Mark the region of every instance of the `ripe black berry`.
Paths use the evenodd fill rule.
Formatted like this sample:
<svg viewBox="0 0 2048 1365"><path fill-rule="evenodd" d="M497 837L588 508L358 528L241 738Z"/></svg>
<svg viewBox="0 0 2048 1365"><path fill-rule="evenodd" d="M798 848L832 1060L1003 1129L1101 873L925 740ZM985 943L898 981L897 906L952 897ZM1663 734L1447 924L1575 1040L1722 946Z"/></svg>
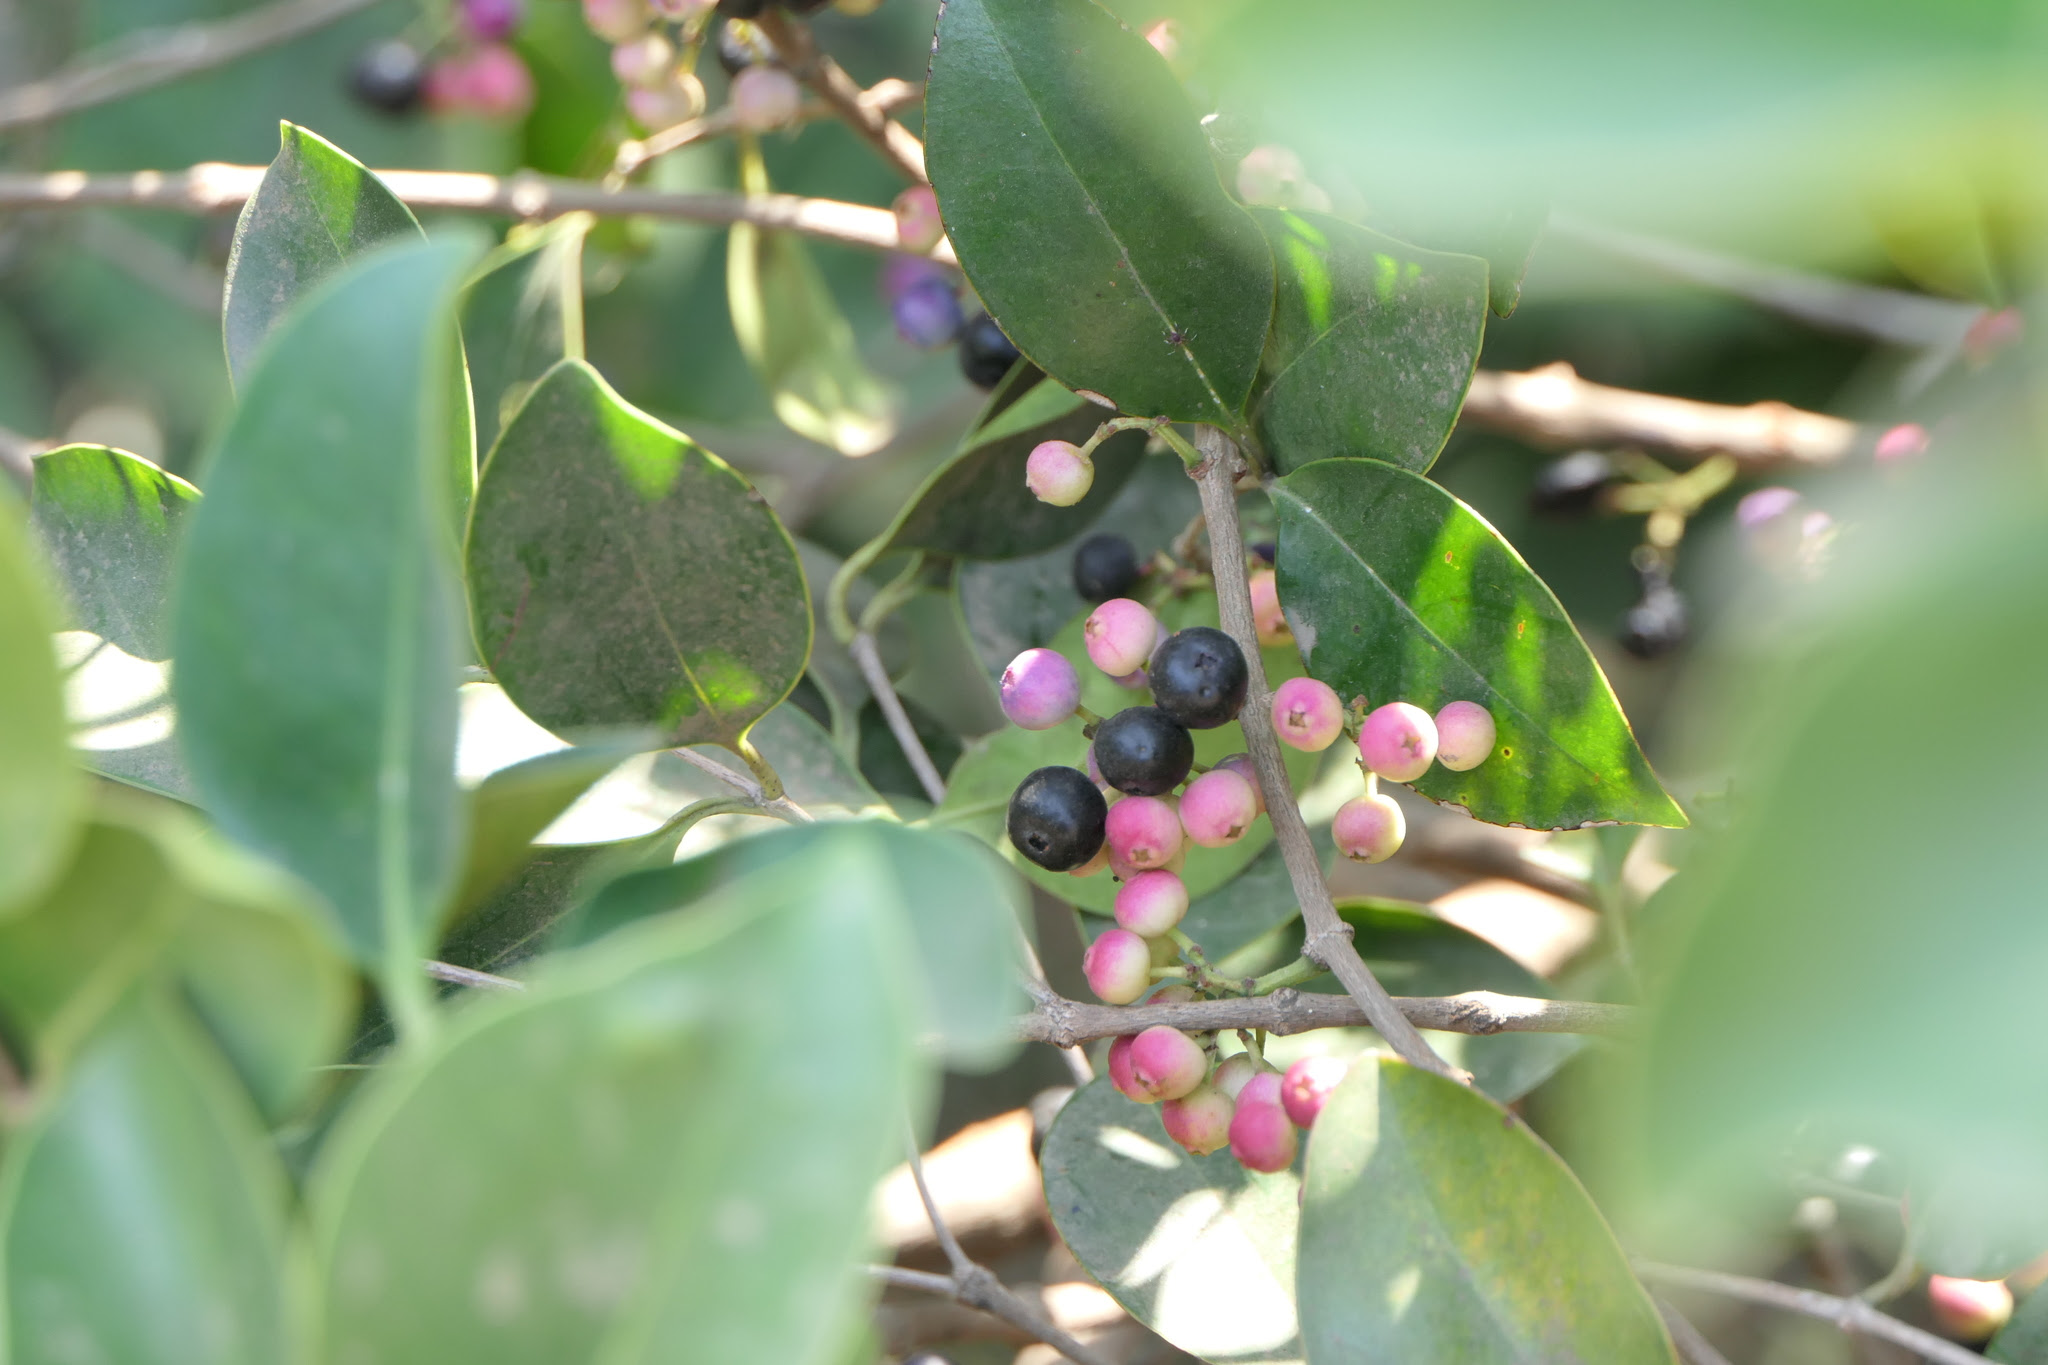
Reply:
<svg viewBox="0 0 2048 1365"><path fill-rule="evenodd" d="M1254 542L1249 547L1251 554L1259 561L1269 568L1277 564L1277 547L1275 542L1269 541Z"/></svg>
<svg viewBox="0 0 2048 1365"><path fill-rule="evenodd" d="M1197 626L1178 631L1158 647L1146 669L1156 706L1174 721L1190 729L1212 729L1235 719L1244 701L1248 683L1248 667L1242 651L1231 637L1216 628Z"/></svg>
<svg viewBox="0 0 2048 1365"><path fill-rule="evenodd" d="M1187 776L1193 765L1193 741L1186 728L1156 706L1130 707L1100 723L1092 746L1097 768L1111 787L1131 795L1160 796L1174 790Z"/></svg>
<svg viewBox="0 0 2048 1365"><path fill-rule="evenodd" d="M1660 569L1642 573L1642 597L1624 615L1619 635L1621 645L1637 658L1650 660L1668 653L1685 641L1689 625L1688 608L1682 593L1670 584L1667 574Z"/></svg>
<svg viewBox="0 0 2048 1365"><path fill-rule="evenodd" d="M348 84L351 94L364 105L388 114L403 114L418 106L422 91L424 62L417 50L403 40L391 39L372 44L360 54L349 74Z"/></svg>
<svg viewBox="0 0 2048 1365"><path fill-rule="evenodd" d="M1102 794L1083 772L1070 767L1047 766L1030 773L1014 792L1008 806L1007 833L1014 847L1030 861L1050 871L1065 872L1084 865L1098 853L1105 838L1107 807Z"/></svg>
<svg viewBox="0 0 2048 1365"><path fill-rule="evenodd" d="M1620 476L1611 459L1600 451L1582 450L1557 459L1541 469L1532 484L1529 497L1532 510L1547 515L1561 517L1584 515L1592 510L1600 493Z"/></svg>
<svg viewBox="0 0 2048 1365"><path fill-rule="evenodd" d="M991 390L1000 382L1020 356L1020 352L988 314L981 313L966 323L961 333L959 355L962 372L971 383L984 390Z"/></svg>
<svg viewBox="0 0 2048 1365"><path fill-rule="evenodd" d="M714 47L718 63L729 77L751 66L773 64L778 60L775 49L751 22L723 22L717 27Z"/></svg>
<svg viewBox="0 0 2048 1365"><path fill-rule="evenodd" d="M1129 595L1140 578L1140 566L1135 549L1129 540L1117 534L1098 533L1085 538L1076 548L1072 562L1072 579L1076 591L1087 603L1098 604Z"/></svg>

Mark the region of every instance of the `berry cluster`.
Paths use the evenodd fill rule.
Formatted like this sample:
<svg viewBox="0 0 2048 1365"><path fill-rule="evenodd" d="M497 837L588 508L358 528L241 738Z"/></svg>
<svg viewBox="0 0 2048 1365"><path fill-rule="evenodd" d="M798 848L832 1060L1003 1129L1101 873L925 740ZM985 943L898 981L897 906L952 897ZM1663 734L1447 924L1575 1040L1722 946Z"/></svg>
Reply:
<svg viewBox="0 0 2048 1365"><path fill-rule="evenodd" d="M386 114L406 114L423 103L436 112L498 118L522 117L532 105L535 86L524 60L506 43L524 18L523 0L461 0L455 7L456 24L431 63L418 47L400 37L376 42L360 53L348 76L349 90L360 103Z"/></svg>
<svg viewBox="0 0 2048 1365"><path fill-rule="evenodd" d="M965 377L982 390L993 390L1020 357L1020 352L985 311L967 319L955 279L927 256L945 234L936 198L929 185L916 185L900 193L893 205L899 243L905 254L894 256L882 267L881 285L899 335L915 347L932 350L958 341L960 366Z"/></svg>
<svg viewBox="0 0 2048 1365"><path fill-rule="evenodd" d="M1233 1156L1248 1169L1271 1173L1291 1167L1298 1152L1298 1130L1312 1127L1330 1094L1348 1073L1348 1063L1327 1056L1299 1059L1283 1075L1249 1052L1219 1059L1213 1034L1206 1041L1164 1024L1112 1041L1106 1066L1113 1086L1136 1103L1161 1103L1161 1123L1173 1141L1195 1155L1206 1155L1228 1146Z"/></svg>
<svg viewBox="0 0 2048 1365"><path fill-rule="evenodd" d="M706 106L705 88L695 72L696 58L709 29L714 55L729 78L729 110L739 128L760 134L790 125L800 112L802 93L798 80L784 66L775 48L751 21L765 6L734 6L709 0L582 0L586 26L612 46L611 66L625 93L626 109L635 122L653 133L702 115Z"/></svg>

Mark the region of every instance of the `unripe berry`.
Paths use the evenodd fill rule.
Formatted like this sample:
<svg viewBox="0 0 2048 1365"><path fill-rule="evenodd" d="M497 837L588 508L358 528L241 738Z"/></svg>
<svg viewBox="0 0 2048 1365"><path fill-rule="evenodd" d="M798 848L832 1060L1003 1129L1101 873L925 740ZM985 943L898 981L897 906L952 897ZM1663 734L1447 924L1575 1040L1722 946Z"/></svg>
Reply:
<svg viewBox="0 0 2048 1365"><path fill-rule="evenodd" d="M1073 715L1081 700L1081 682L1075 667L1062 655L1052 649L1034 648L1017 655L1005 670L999 685L1001 707L1008 718L1021 728L1034 731L1053 728Z"/></svg>
<svg viewBox="0 0 2048 1365"><path fill-rule="evenodd" d="M591 31L606 42L616 44L630 41L646 31L650 18L644 0L582 0L584 20Z"/></svg>
<svg viewBox="0 0 2048 1365"><path fill-rule="evenodd" d="M1390 781L1411 782L1423 776L1437 755L1438 738L1433 718L1420 708L1406 702L1390 702L1379 707L1367 715L1361 726L1359 744L1360 757L1373 772Z"/></svg>
<svg viewBox="0 0 2048 1365"><path fill-rule="evenodd" d="M497 41L508 37L518 26L523 16L521 0L462 0L459 11L463 26L476 38L483 41Z"/></svg>
<svg viewBox="0 0 2048 1365"><path fill-rule="evenodd" d="M1201 1085L1184 1096L1163 1102L1160 1117L1167 1134L1180 1146L1194 1155L1207 1155L1227 1145L1235 1106L1232 1099L1210 1085Z"/></svg>
<svg viewBox="0 0 2048 1365"><path fill-rule="evenodd" d="M1307 179L1305 168L1299 156L1287 147L1269 144L1253 148L1237 167L1236 184L1240 196L1246 203L1327 212L1331 205L1328 194Z"/></svg>
<svg viewBox="0 0 2048 1365"><path fill-rule="evenodd" d="M1355 861L1377 863L1389 858L1400 848L1405 837L1405 818L1398 804L1385 794L1377 794L1355 798L1341 806L1333 819L1332 834L1336 847L1345 856Z"/></svg>
<svg viewBox="0 0 2048 1365"><path fill-rule="evenodd" d="M1270 568L1253 572L1248 579L1254 627L1258 643L1268 646L1291 642L1292 634L1279 602L1277 592L1277 575Z"/></svg>
<svg viewBox="0 0 2048 1365"><path fill-rule="evenodd" d="M1204 848L1220 848L1234 843L1243 836L1258 814L1257 800L1251 785L1236 773L1218 768L1191 781L1181 795L1179 813L1182 826L1190 841Z"/></svg>
<svg viewBox="0 0 2048 1365"><path fill-rule="evenodd" d="M1176 873L1159 868L1137 873L1120 887L1115 899L1114 912L1118 925L1145 938L1155 938L1166 933L1180 923L1189 905L1189 896L1184 882Z"/></svg>
<svg viewBox="0 0 2048 1365"><path fill-rule="evenodd" d="M1081 865L1070 870L1068 874L1078 878L1092 877L1110 866L1112 860L1106 838L1093 857Z"/></svg>
<svg viewBox="0 0 2048 1365"><path fill-rule="evenodd" d="M1283 1074L1270 1068L1260 1068L1240 1086L1237 1100L1246 1103L1269 1103L1277 1106L1281 1105L1280 1090Z"/></svg>
<svg viewBox="0 0 2048 1365"><path fill-rule="evenodd" d="M1219 1062L1211 1082L1226 1095L1234 1100L1238 1098L1244 1086L1263 1070L1248 1053L1238 1053Z"/></svg>
<svg viewBox="0 0 2048 1365"><path fill-rule="evenodd" d="M1127 538L1111 533L1096 533L1082 540L1076 548L1072 561L1072 579L1076 592L1085 601L1095 604L1125 596L1138 584L1142 572L1135 548Z"/></svg>
<svg viewBox="0 0 2048 1365"><path fill-rule="evenodd" d="M667 78L675 57L674 49L667 39L659 33L650 32L611 48L610 61L615 77L624 85L654 87Z"/></svg>
<svg viewBox="0 0 2048 1365"><path fill-rule="evenodd" d="M1128 707L1100 723L1094 739L1094 759L1107 781L1118 790L1134 796L1159 796L1170 792L1184 781L1192 767L1194 748L1190 733L1155 707Z"/></svg>
<svg viewBox="0 0 2048 1365"><path fill-rule="evenodd" d="M1467 771L1482 764L1491 753L1497 734L1495 721L1487 709L1472 701L1458 700L1448 704L1437 713L1435 720L1438 737L1437 762L1450 771Z"/></svg>
<svg viewBox="0 0 2048 1365"><path fill-rule="evenodd" d="M1182 984L1168 984L1162 986L1152 993L1147 1003L1171 1004L1192 1002L1199 997L1193 987ZM1155 944L1155 949L1160 945Z"/></svg>
<svg viewBox="0 0 2048 1365"><path fill-rule="evenodd" d="M1114 598L1097 606L1084 623L1084 641L1091 660L1106 674L1119 679L1142 668L1152 653L1160 637L1160 623L1143 604L1128 598Z"/></svg>
<svg viewBox="0 0 2048 1365"><path fill-rule="evenodd" d="M899 244L904 250L922 255L930 251L945 233L934 191L929 185L919 184L903 191L893 202Z"/></svg>
<svg viewBox="0 0 2048 1365"><path fill-rule="evenodd" d="M1129 796L1108 809L1106 830L1112 857L1135 869L1143 870L1162 867L1180 851L1182 840L1182 830L1179 817L1172 804L1155 796Z"/></svg>
<svg viewBox="0 0 2048 1365"><path fill-rule="evenodd" d="M436 63L426 75L425 94L429 106L441 112L473 114L488 118L510 118L523 115L531 106L534 94L531 73L516 52L501 44L486 44Z"/></svg>
<svg viewBox="0 0 2048 1365"><path fill-rule="evenodd" d="M1123 929L1110 929L1101 934L1086 950L1083 960L1083 970L1092 991L1105 1002L1111 1004L1127 1004L1141 998L1150 984L1150 948L1140 936Z"/></svg>
<svg viewBox="0 0 2048 1365"><path fill-rule="evenodd" d="M1233 1155L1248 1169L1270 1173L1286 1169L1293 1164L1298 1148L1297 1131L1278 1099L1279 1075L1268 1072L1254 1077L1241 1088L1229 1129L1229 1143Z"/></svg>
<svg viewBox="0 0 2048 1365"><path fill-rule="evenodd" d="M750 66L733 76L728 98L736 121L741 128L755 132L766 132L786 126L797 116L801 102L801 90L795 77L786 70L770 66Z"/></svg>
<svg viewBox="0 0 2048 1365"><path fill-rule="evenodd" d="M1348 1073L1349 1064L1337 1058L1323 1056L1302 1058L1289 1067L1283 1078L1280 1093L1282 1104L1291 1122L1304 1129L1312 1126L1330 1094Z"/></svg>
<svg viewBox="0 0 2048 1365"><path fill-rule="evenodd" d="M1274 730L1282 741L1297 749L1308 752L1319 752L1329 747L1343 731L1344 707L1335 691L1317 679L1303 676L1284 680L1273 694L1271 717Z"/></svg>
<svg viewBox="0 0 2048 1365"><path fill-rule="evenodd" d="M1106 1069L1114 1087L1128 1098L1140 1103L1154 1103L1154 1098L1138 1086L1131 1069L1130 1051L1135 1035L1124 1035L1113 1039L1108 1052Z"/></svg>
<svg viewBox="0 0 2048 1365"><path fill-rule="evenodd" d="M1133 1079L1138 1086L1156 1099L1168 1100L1187 1095L1203 1082L1208 1072L1208 1058L1202 1047L1189 1035L1167 1025L1155 1025L1139 1033L1133 1040L1130 1056Z"/></svg>
<svg viewBox="0 0 2048 1365"><path fill-rule="evenodd" d="M1089 495L1087 491L1095 486L1095 464L1071 441L1039 441L1024 462L1024 485L1039 502L1051 503L1055 507L1070 507Z"/></svg>
<svg viewBox="0 0 2048 1365"><path fill-rule="evenodd" d="M1905 423L1889 428L1878 437L1873 450L1874 459L1880 464L1890 464L1923 454L1929 446L1930 438L1926 428L1916 423Z"/></svg>
<svg viewBox="0 0 2048 1365"><path fill-rule="evenodd" d="M693 72L674 71L662 84L652 87L635 87L625 90L625 101L628 112L635 121L651 132L665 129L701 115L705 106L705 94L701 83Z"/></svg>
<svg viewBox="0 0 2048 1365"><path fill-rule="evenodd" d="M1932 1315L1945 1333L1961 1341L1978 1342L1989 1338L2011 1318L2014 1306L2013 1294L2003 1281L1979 1281L1955 1278L1934 1274L1929 1277L1927 1292Z"/></svg>
<svg viewBox="0 0 2048 1365"><path fill-rule="evenodd" d="M1247 782L1253 792L1257 813L1264 814L1267 808L1254 761L1248 753L1238 753L1223 758L1215 765L1215 769L1235 772Z"/></svg>

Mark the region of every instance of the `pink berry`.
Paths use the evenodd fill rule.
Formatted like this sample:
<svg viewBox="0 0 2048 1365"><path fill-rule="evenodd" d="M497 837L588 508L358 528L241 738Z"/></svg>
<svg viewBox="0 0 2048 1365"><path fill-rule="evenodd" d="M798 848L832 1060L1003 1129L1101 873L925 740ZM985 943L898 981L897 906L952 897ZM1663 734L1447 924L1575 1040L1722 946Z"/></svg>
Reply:
<svg viewBox="0 0 2048 1365"><path fill-rule="evenodd" d="M744 68L732 78L728 97L736 122L744 129L755 132L768 132L785 126L795 119L801 104L801 90L795 77L788 71L776 66L757 65Z"/></svg>
<svg viewBox="0 0 2048 1365"><path fill-rule="evenodd" d="M1348 1063L1332 1057L1308 1057L1295 1062L1286 1072L1281 1085L1281 1102L1290 1120L1303 1129L1312 1127L1330 1094L1348 1073Z"/></svg>
<svg viewBox="0 0 2048 1365"><path fill-rule="evenodd" d="M1794 509L1801 500L1798 491L1789 488L1773 486L1755 490L1745 496L1738 502L1735 512L1736 521L1743 530L1754 532Z"/></svg>
<svg viewBox="0 0 2048 1365"><path fill-rule="evenodd" d="M1178 813L1169 801L1155 797L1127 797L1108 809L1106 840L1113 857L1138 870L1162 867L1181 850L1182 830Z"/></svg>
<svg viewBox="0 0 2048 1365"><path fill-rule="evenodd" d="M1160 1117L1167 1133L1179 1145L1194 1155L1207 1155L1227 1145L1234 1106L1233 1100L1212 1086L1201 1085L1182 1097L1166 1101L1162 1106Z"/></svg>
<svg viewBox="0 0 2048 1365"><path fill-rule="evenodd" d="M1265 1103L1277 1106L1281 1105L1281 1094L1282 1074L1277 1071L1263 1068L1258 1070L1242 1084L1236 1097L1242 1103Z"/></svg>
<svg viewBox="0 0 2048 1365"><path fill-rule="evenodd" d="M1238 1098L1244 1086L1262 1070L1248 1053L1239 1053L1225 1059L1217 1066L1212 1083L1226 1095L1234 1100Z"/></svg>
<svg viewBox="0 0 2048 1365"><path fill-rule="evenodd" d="M1077 670L1062 654L1048 648L1027 649L1010 662L999 683L1000 704L1007 717L1021 728L1034 731L1054 728L1073 715L1081 700L1081 683Z"/></svg>
<svg viewBox="0 0 2048 1365"><path fill-rule="evenodd" d="M1140 1103L1155 1103L1153 1097L1139 1087L1132 1073L1130 1061L1130 1051L1135 1035L1124 1035L1116 1038L1111 1042L1107 1058L1107 1071L1114 1087L1128 1098Z"/></svg>
<svg viewBox="0 0 2048 1365"><path fill-rule="evenodd" d="M654 87L667 78L675 58L674 49L663 35L651 32L612 47L610 61L615 77L624 85Z"/></svg>
<svg viewBox="0 0 2048 1365"><path fill-rule="evenodd" d="M1121 927L1146 938L1155 938L1168 932L1181 921L1189 905L1189 896L1183 880L1175 873L1160 868L1138 872L1119 888L1115 901L1115 919Z"/></svg>
<svg viewBox="0 0 2048 1365"><path fill-rule="evenodd" d="M1205 1079L1208 1071L1208 1058L1202 1047L1189 1035L1167 1025L1154 1025L1135 1036L1129 1053L1133 1080L1138 1087L1156 1099L1169 1100L1189 1094Z"/></svg>
<svg viewBox="0 0 2048 1365"><path fill-rule="evenodd" d="M1252 786L1236 773L1218 768L1201 775L1188 784L1180 798L1179 813L1182 826L1190 841L1204 848L1220 848L1234 843L1243 836L1258 815L1258 802Z"/></svg>
<svg viewBox="0 0 2048 1365"><path fill-rule="evenodd" d="M1936 1274L1929 1277L1927 1292L1932 1315L1945 1333L1959 1340L1970 1342L1982 1341L1993 1335L2011 1318L2015 1302L2009 1288L2003 1281L1979 1281L1954 1278Z"/></svg>
<svg viewBox="0 0 2048 1365"><path fill-rule="evenodd" d="M1215 769L1236 772L1251 787L1258 813L1264 814L1267 807L1259 781L1255 763L1247 752L1226 756L1215 765Z"/></svg>
<svg viewBox="0 0 2048 1365"><path fill-rule="evenodd" d="M893 202L899 244L907 251L922 254L930 251L945 234L934 190L929 186L920 184L905 190Z"/></svg>
<svg viewBox="0 0 2048 1365"><path fill-rule="evenodd" d="M1355 798L1341 806L1332 821L1332 835L1338 850L1351 860L1372 863L1384 861L1400 848L1405 837L1405 818L1398 804L1385 794L1376 794Z"/></svg>
<svg viewBox="0 0 2048 1365"><path fill-rule="evenodd" d="M1026 482L1028 490L1041 501L1056 506L1071 506L1081 501L1092 487L1093 473L1092 462L1075 443L1059 440L1047 440L1035 446L1027 457Z"/></svg>
<svg viewBox="0 0 2048 1365"><path fill-rule="evenodd" d="M1123 929L1109 929L1098 937L1084 953L1083 970L1093 992L1104 1002L1112 1004L1128 1004L1140 998L1150 984L1151 956L1150 948L1142 938Z"/></svg>
<svg viewBox="0 0 2048 1365"><path fill-rule="evenodd" d="M1294 748L1308 752L1319 752L1329 747L1343 731L1344 709L1341 700L1332 688L1317 679L1305 676L1286 679L1274 692L1271 711L1273 728L1280 739Z"/></svg>
<svg viewBox="0 0 2048 1365"><path fill-rule="evenodd" d="M646 31L650 18L644 0L582 0L585 23L600 39L615 44L629 41Z"/></svg>
<svg viewBox="0 0 2048 1365"><path fill-rule="evenodd" d="M701 84L692 73L676 72L672 78L655 87L632 87L625 91L626 108L634 121L650 131L660 131L698 116L704 109L704 94Z"/></svg>
<svg viewBox="0 0 2048 1365"><path fill-rule="evenodd" d="M1240 1090L1229 1129L1230 1149L1239 1162L1248 1169L1269 1173L1283 1170L1292 1165L1298 1150L1297 1131L1276 1096L1279 1077L1270 1072L1252 1079ZM1274 1084L1270 1089L1261 1085L1270 1076Z"/></svg>
<svg viewBox="0 0 2048 1365"><path fill-rule="evenodd" d="M1112 681L1127 690L1142 690L1149 686L1149 677L1145 670L1140 669L1124 675L1113 677Z"/></svg>
<svg viewBox="0 0 2048 1365"><path fill-rule="evenodd" d="M1277 576L1273 570L1263 569L1251 574L1248 581L1255 631L1259 644L1271 646L1289 642L1292 638L1291 630L1279 603L1277 591Z"/></svg>
<svg viewBox="0 0 2048 1365"><path fill-rule="evenodd" d="M2024 338L2024 321L2018 309L2009 307L1983 314L1967 330L1963 343L1964 352L1971 360L1982 363L1998 350L2016 343Z"/></svg>
<svg viewBox="0 0 2048 1365"><path fill-rule="evenodd" d="M1438 738L1433 718L1420 708L1406 702L1391 702L1379 707L1367 715L1361 726L1359 745L1360 756L1371 770L1387 780L1398 782L1411 782L1423 776L1436 756Z"/></svg>
<svg viewBox="0 0 2048 1365"><path fill-rule="evenodd" d="M1873 452L1874 459L1881 464L1889 464L1921 455L1927 450L1930 438L1926 428L1916 423L1906 423L1891 427L1880 435L1875 444Z"/></svg>
<svg viewBox="0 0 2048 1365"><path fill-rule="evenodd" d="M1488 709L1470 701L1458 700L1448 704L1437 713L1435 720L1438 737L1437 762L1451 771L1467 771L1482 764L1491 753L1496 737L1496 725Z"/></svg>
<svg viewBox="0 0 2048 1365"><path fill-rule="evenodd" d="M522 0L462 0L459 11L463 25L475 38L485 41L496 41L508 37L518 26L523 16Z"/></svg>
<svg viewBox="0 0 2048 1365"><path fill-rule="evenodd" d="M1141 669L1161 637L1160 623L1144 605L1129 598L1115 598L1098 605L1084 624L1084 640L1091 660L1105 673L1118 680Z"/></svg>

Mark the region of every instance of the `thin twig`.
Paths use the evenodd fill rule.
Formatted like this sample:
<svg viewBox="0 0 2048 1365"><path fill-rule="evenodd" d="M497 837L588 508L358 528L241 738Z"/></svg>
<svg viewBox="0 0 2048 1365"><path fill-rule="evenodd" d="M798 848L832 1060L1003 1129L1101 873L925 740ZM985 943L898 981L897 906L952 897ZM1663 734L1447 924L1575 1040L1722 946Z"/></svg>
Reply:
<svg viewBox="0 0 2048 1365"><path fill-rule="evenodd" d="M1831 1323L1843 1330L1885 1339L1943 1365L1983 1365L1983 1356L1880 1312L1860 1300L1821 1293L1756 1278L1637 1260L1633 1264L1640 1277L1664 1284L1731 1297L1813 1317Z"/></svg>
<svg viewBox="0 0 2048 1365"><path fill-rule="evenodd" d="M442 982L480 989L522 991L526 989L525 983L515 979L436 960L430 960L424 963L427 976Z"/></svg>
<svg viewBox="0 0 2048 1365"><path fill-rule="evenodd" d="M376 0L286 0L223 20L132 32L111 46L118 53L58 73L43 80L0 90L0 132L37 125L73 112L118 100L190 75L212 69L311 32L369 7Z"/></svg>
<svg viewBox="0 0 2048 1365"><path fill-rule="evenodd" d="M734 106L730 104L651 134L646 139L622 141L612 165L614 175L628 176L653 159L696 143L738 132L739 124ZM922 100L923 88L892 76L861 92L861 104L888 113ZM839 109L822 99L804 101L791 126L837 117Z"/></svg>
<svg viewBox="0 0 2048 1365"><path fill-rule="evenodd" d="M1713 1346L1695 1326L1663 1298L1653 1294L1652 1301L1663 1320L1681 1359L1688 1365L1731 1365L1726 1356Z"/></svg>
<svg viewBox="0 0 2048 1365"><path fill-rule="evenodd" d="M1204 463L1196 470L1209 538L1222 627L1239 643L1248 664L1249 682L1243 713L1248 719L1242 728L1266 797L1267 810L1307 929L1302 954L1332 970L1388 1045L1405 1061L1448 1078L1463 1078L1436 1054L1397 1007L1357 953L1348 927L1335 910L1270 726L1262 722L1272 705L1253 623L1235 487L1239 463L1235 444L1216 427L1198 426L1195 441Z"/></svg>
<svg viewBox="0 0 2048 1365"><path fill-rule="evenodd" d="M946 794L945 782L919 738L881 661L873 635L865 630L856 632L850 643L850 651L861 670L903 753L911 765L928 797L935 805L943 802Z"/></svg>
<svg viewBox="0 0 2048 1365"><path fill-rule="evenodd" d="M700 769L730 787L759 809L791 823L813 823L813 816L785 795L769 799L760 782L750 775L734 769L688 747L680 747L670 751L678 758Z"/></svg>
<svg viewBox="0 0 2048 1365"><path fill-rule="evenodd" d="M783 58L792 73L812 88L856 133L871 144L898 171L913 182L926 183L924 149L919 139L877 106L832 57L818 49L807 26L770 7L755 20Z"/></svg>
<svg viewBox="0 0 2048 1365"><path fill-rule="evenodd" d="M1264 996L1117 1006L1070 1000L1051 993L1038 997L1033 1011L1015 1020L1014 1037L1068 1048L1095 1039L1126 1036L1161 1023L1189 1032L1259 1029L1278 1035L1292 1035L1321 1029L1365 1026L1371 1023L1362 1005L1351 996L1281 989ZM1474 991L1448 996L1390 998L1394 1009L1411 1025L1436 1031L1482 1036L1505 1032L1533 1032L1623 1036L1633 1028L1637 1013L1629 1006L1595 1002L1554 1000Z"/></svg>
<svg viewBox="0 0 2048 1365"><path fill-rule="evenodd" d="M1021 1037L1027 1021L1042 1015L1061 1019L1061 1007L1070 1004L1053 989L1035 948L1021 923L1016 926L1020 950L1025 964L1025 988L1036 1004L1035 1014L1019 1019L1020 1041L1045 1041L1057 1047L1078 1088L1095 1080L1095 1070L1082 1045L1083 1039L1061 1043L1049 1037L1041 1039Z"/></svg>

